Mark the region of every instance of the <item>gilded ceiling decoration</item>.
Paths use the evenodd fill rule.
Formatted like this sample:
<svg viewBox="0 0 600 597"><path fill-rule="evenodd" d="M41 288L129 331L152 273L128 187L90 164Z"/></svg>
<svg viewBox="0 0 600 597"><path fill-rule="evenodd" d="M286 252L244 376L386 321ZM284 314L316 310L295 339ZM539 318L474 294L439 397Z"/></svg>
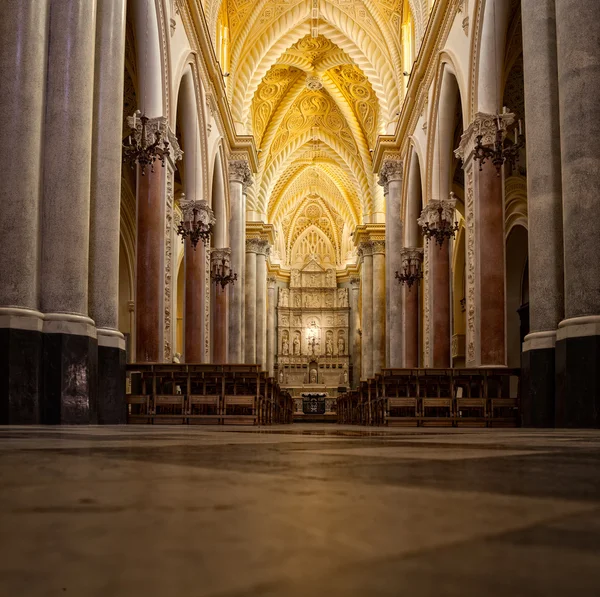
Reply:
<svg viewBox="0 0 600 597"><path fill-rule="evenodd" d="M404 86L401 33L405 0L319 0L315 15L312 0L227 0L226 6L217 0L203 0L209 27L217 31L221 5L227 8L230 59L227 89L237 129L253 135L259 152L259 168L248 196L249 208L274 225L281 238L276 242L283 266L288 266L311 245L324 247L339 266L352 247L350 233L358 225L385 211L383 194L372 171L371 152L379 135L385 133L399 112ZM410 0L420 13L422 0Z"/></svg>

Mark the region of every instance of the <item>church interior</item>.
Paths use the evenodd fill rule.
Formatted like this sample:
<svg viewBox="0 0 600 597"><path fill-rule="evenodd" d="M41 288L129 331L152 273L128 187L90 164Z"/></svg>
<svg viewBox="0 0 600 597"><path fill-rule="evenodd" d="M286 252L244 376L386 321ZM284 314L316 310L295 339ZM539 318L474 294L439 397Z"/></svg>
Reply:
<svg viewBox="0 0 600 597"><path fill-rule="evenodd" d="M7 161L0 211L0 460L1 575L9 594L268 596L311 592L316 595L545 595L598 594L597 551L600 544L600 246L600 4L595 0L4 0L0 7L0 123Z"/></svg>

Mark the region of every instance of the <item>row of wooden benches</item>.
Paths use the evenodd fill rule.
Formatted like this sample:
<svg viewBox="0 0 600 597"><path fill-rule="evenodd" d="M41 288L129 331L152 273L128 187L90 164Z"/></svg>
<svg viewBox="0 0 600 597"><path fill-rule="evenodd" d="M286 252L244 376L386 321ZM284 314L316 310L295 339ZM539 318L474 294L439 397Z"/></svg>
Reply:
<svg viewBox="0 0 600 597"><path fill-rule="evenodd" d="M341 395L337 400L338 422L344 424L374 425L435 426L517 426L519 422L519 369L482 368L478 369L386 369L373 378L361 382L358 389Z"/></svg>
<svg viewBox="0 0 600 597"><path fill-rule="evenodd" d="M131 382L131 393L127 395L129 423L206 424L236 424L259 425L292 423L293 414L293 400L290 394L281 388L274 378L270 378L256 365L132 364L127 367Z"/></svg>

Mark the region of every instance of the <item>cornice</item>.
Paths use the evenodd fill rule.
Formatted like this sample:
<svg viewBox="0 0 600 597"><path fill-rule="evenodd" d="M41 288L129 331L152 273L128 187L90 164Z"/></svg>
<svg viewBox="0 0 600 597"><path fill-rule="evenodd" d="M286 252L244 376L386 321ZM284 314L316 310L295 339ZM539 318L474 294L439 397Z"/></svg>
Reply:
<svg viewBox="0 0 600 597"><path fill-rule="evenodd" d="M246 239L259 239L266 240L271 245L275 245L275 227L271 224L266 224L263 222L257 222L251 221L246 223Z"/></svg>

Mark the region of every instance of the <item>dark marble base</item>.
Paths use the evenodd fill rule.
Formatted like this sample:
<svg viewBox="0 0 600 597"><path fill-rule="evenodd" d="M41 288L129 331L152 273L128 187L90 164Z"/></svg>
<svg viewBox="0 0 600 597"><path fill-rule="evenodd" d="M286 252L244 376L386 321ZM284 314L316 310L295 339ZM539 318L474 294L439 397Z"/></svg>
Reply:
<svg viewBox="0 0 600 597"><path fill-rule="evenodd" d="M43 340L43 396L41 402L41 423L46 424L89 424L97 421L97 376L98 356L96 339L85 336L62 334L45 334Z"/></svg>
<svg viewBox="0 0 600 597"><path fill-rule="evenodd" d="M0 332L0 424L38 424L40 420L41 371L42 337L41 332L2 328Z"/></svg>
<svg viewBox="0 0 600 597"><path fill-rule="evenodd" d="M556 345L556 426L561 427L600 427L600 336L587 336L589 337L569 338L558 341Z"/></svg>
<svg viewBox="0 0 600 597"><path fill-rule="evenodd" d="M555 422L555 350L550 348L535 350L531 350L522 353L521 398L522 424L528 427L553 427Z"/></svg>
<svg viewBox="0 0 600 597"><path fill-rule="evenodd" d="M125 374L126 352L117 348L98 346L98 386L97 419L98 424L108 424L113 425L127 423L127 416L125 396Z"/></svg>

